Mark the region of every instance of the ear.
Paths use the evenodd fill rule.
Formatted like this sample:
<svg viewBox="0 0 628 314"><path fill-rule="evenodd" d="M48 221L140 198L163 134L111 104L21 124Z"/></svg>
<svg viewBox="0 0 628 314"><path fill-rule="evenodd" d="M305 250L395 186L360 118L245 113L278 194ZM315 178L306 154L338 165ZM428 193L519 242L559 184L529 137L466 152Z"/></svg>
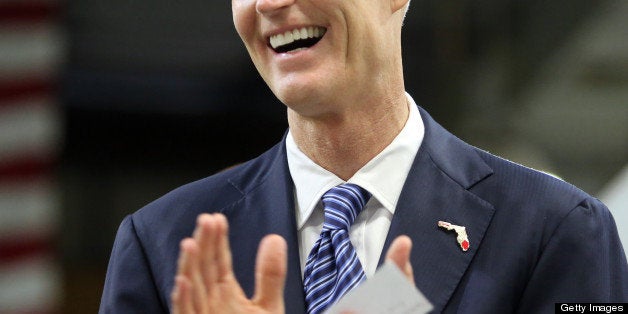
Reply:
<svg viewBox="0 0 628 314"><path fill-rule="evenodd" d="M394 13L395 13L400 10L403 9L405 10L406 6L409 2L411 0L390 0L391 8L391 12Z"/></svg>

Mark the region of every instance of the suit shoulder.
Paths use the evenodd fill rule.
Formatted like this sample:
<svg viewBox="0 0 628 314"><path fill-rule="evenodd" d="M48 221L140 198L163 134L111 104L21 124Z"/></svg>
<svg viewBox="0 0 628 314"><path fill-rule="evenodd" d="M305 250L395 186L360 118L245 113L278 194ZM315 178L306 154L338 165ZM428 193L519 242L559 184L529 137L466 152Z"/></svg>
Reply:
<svg viewBox="0 0 628 314"><path fill-rule="evenodd" d="M478 153L483 159L493 170L493 175L488 178L488 183L492 183L493 186L499 184L501 189L510 195L520 193L527 196L531 200L542 200L546 202L556 201L564 206L573 208L586 199L592 198L591 196L572 184L567 182L562 179L551 174L530 168L481 150L477 149Z"/></svg>
<svg viewBox="0 0 628 314"><path fill-rule="evenodd" d="M184 222L191 221L192 225L197 215L204 212L208 213L219 212L242 199L248 191L264 180L268 169L271 165L275 156L280 153L281 143L261 155L253 159L199 180L181 186L169 192L145 206L133 214L133 219L136 224L145 225L158 224L163 226L163 221L169 221Z"/></svg>
<svg viewBox="0 0 628 314"><path fill-rule="evenodd" d="M474 187L472 191L495 206L498 210L514 219L525 221L529 219L539 222L543 221L545 226L550 229L556 227L572 210L587 209L594 207L601 209L600 214L609 215L608 210L600 201L573 185L552 175L523 166L478 149L478 153L493 170L493 174Z"/></svg>
<svg viewBox="0 0 628 314"><path fill-rule="evenodd" d="M563 180L553 176L515 163L483 151L478 150L479 154L493 170L493 174L472 188L471 191L493 205L496 210L493 224L500 234L509 234L509 229L516 230L528 230L526 237L531 237L537 239L528 243L537 243L539 248L544 246L556 232L567 221L571 221L570 232L577 233L584 232L584 228L595 226L605 229L609 232L614 232L614 224L611 213L603 203L575 186Z"/></svg>

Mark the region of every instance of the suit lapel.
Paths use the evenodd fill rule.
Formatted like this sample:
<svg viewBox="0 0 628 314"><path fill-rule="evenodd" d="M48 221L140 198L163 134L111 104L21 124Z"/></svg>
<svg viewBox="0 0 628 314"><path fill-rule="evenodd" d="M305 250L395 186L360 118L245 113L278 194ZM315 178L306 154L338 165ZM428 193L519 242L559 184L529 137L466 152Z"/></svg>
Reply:
<svg viewBox="0 0 628 314"><path fill-rule="evenodd" d="M406 234L414 241L411 258L416 286L422 291L434 306L434 311L439 313L443 310L461 279L481 243L482 239L494 212L494 207L467 190L475 184L490 175L492 171L475 152L473 148L453 136L436 123L425 111L421 110L422 117L425 125L425 137L414 162L401 194L380 261L381 265L392 240L401 235ZM467 252L462 251L456 239L456 233L439 228L436 223L441 220L454 224L465 226L469 237L470 247Z"/></svg>
<svg viewBox="0 0 628 314"><path fill-rule="evenodd" d="M224 212L230 222L230 237L233 254L233 263L237 278L245 292L250 297L254 292L254 271L258 244L263 237L268 234L278 234L286 240L288 251L288 270L284 295L286 313L304 313L305 305L299 258L299 250L294 206L293 185L287 165L285 147L285 141L283 141L261 158L263 164L251 165L252 172L229 180L233 185L244 193L244 197Z"/></svg>

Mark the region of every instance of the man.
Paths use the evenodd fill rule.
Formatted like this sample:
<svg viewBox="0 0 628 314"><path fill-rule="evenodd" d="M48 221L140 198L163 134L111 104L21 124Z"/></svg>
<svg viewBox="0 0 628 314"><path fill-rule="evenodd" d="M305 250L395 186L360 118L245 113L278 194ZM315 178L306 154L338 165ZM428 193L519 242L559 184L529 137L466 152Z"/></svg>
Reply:
<svg viewBox="0 0 628 314"><path fill-rule="evenodd" d="M342 296L326 292L324 300L317 298L315 274L320 274L320 259L329 253L322 248L329 235L330 191L344 189L356 197L354 216L343 239L350 238L351 265L335 255L333 277L358 283L373 274L385 255L397 264L433 304L435 312L504 313L552 313L556 302L628 302L628 267L611 215L603 204L567 183L504 160L466 144L443 129L405 93L401 57L401 27L410 0L232 0L234 23L255 65L275 95L286 105L290 129L283 141L259 157L244 164L173 191L125 219L120 226L110 261L100 312L191 313L319 313ZM356 269L357 277L343 277L343 267Z"/></svg>

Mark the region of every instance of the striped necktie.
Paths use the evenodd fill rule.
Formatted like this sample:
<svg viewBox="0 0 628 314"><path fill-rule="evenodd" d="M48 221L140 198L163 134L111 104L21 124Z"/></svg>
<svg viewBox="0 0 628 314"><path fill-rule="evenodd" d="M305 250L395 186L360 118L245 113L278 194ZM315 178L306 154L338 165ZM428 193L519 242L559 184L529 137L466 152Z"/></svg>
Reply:
<svg viewBox="0 0 628 314"><path fill-rule="evenodd" d="M366 278L361 264L354 248L350 241L348 230L370 197L370 193L357 185L347 183L332 188L323 195L322 200L324 207L324 224L320 235L307 259L304 274L304 284L308 314L316 314L321 313Z"/></svg>

